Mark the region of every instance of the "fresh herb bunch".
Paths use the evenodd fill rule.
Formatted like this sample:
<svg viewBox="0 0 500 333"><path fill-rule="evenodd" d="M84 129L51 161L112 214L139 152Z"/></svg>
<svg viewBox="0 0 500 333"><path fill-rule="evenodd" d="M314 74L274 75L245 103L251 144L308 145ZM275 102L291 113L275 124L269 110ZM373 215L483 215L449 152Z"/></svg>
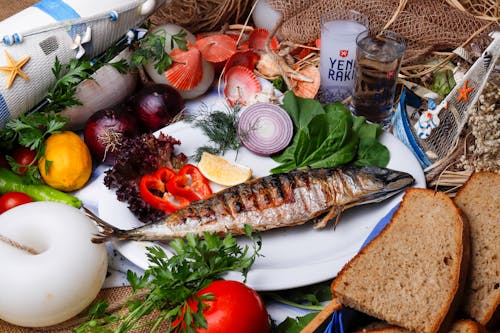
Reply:
<svg viewBox="0 0 500 333"><path fill-rule="evenodd" d="M238 114L240 110L240 106L236 106L232 109L228 109L227 111L210 111L205 104L200 113L193 115L186 115L185 120L194 126L200 128L212 144L198 147L193 158L195 161L199 161L203 152L206 152L217 155L222 155L229 150L238 150L242 145L239 138L238 127Z"/></svg>
<svg viewBox="0 0 500 333"><path fill-rule="evenodd" d="M182 50L187 50L187 43L186 39L187 33L185 30L180 30L177 34L169 35L164 29L160 29L157 31L148 33L141 39L140 39L132 56L131 61L131 66L138 67L144 65L149 61L154 61L154 68L161 74L172 65L172 57L165 51L168 34L170 38L170 49L174 49L175 45Z"/></svg>
<svg viewBox="0 0 500 333"><path fill-rule="evenodd" d="M337 102L323 106L316 100L308 98L300 98L290 91L285 93L282 105L294 122L295 134L291 145L284 152L272 158L281 165L271 169L271 173L287 172L293 169L309 167L313 168L336 167L347 164L352 164L358 166L363 166L367 165L385 167L388 163L390 158L389 149L377 140L382 132L380 125L367 122L365 117L355 117L342 103Z"/></svg>
<svg viewBox="0 0 500 333"><path fill-rule="evenodd" d="M206 327L207 323L202 313L205 305L202 301L212 299L212 294L200 297L195 294L213 281L221 279L226 272L233 271L241 272L245 278L261 248L261 238L252 236L251 226L246 225L245 232L252 242L253 253L249 254L249 245L243 248L238 245L235 238L230 234L221 239L216 233L204 233L203 238L189 233L185 240L177 239L169 243L175 254L169 258L160 247L149 247L147 256L152 265L140 277L131 271L127 271L127 278L133 290L132 294L119 314L107 314L107 302L98 302L89 308L89 320L74 330L75 333L92 332L110 332L121 333L128 332L140 326L150 327L150 332L155 332L163 322L178 319L178 327L170 327L170 332L195 332L194 328ZM198 302L197 311L193 311L187 302L190 298ZM148 322L143 322L145 317L153 312L157 314L154 319ZM180 326L182 322L191 324L185 329Z"/></svg>
<svg viewBox="0 0 500 333"><path fill-rule="evenodd" d="M111 63L108 58L114 57L116 50L112 52L108 52L104 55L103 60L92 61L87 59L73 59L66 65L62 64L56 56L52 72L57 80L48 93L46 97L47 104L43 107L42 112L59 112L68 107L82 104L75 96L78 84L85 79L91 79L91 76L96 70L105 65L111 65L121 73L126 73L128 69L128 65L125 59Z"/></svg>
<svg viewBox="0 0 500 333"><path fill-rule="evenodd" d="M62 65L57 56L52 71L52 72L56 78L56 81L48 93L46 98L48 102L43 109L43 112L49 112L51 111L58 112L70 106L83 104L75 98L76 89L76 85L82 81L90 77L93 71L92 64L87 60L80 61L76 59L72 59L67 65Z"/></svg>
<svg viewBox="0 0 500 333"><path fill-rule="evenodd" d="M57 114L67 107L83 104L75 96L78 84L85 79L91 79L91 75L99 68L105 65L111 65L122 74L128 70L128 65L125 59L112 63L108 61L117 54L118 49L112 47L100 60L92 61L84 59L73 59L66 65L62 64L56 56L53 71L56 81L48 93L46 98L36 110L26 115L22 115L18 118L8 120L0 130L0 148L6 150L12 149L16 143L37 152L33 165L28 166L26 172L32 183L40 183L41 179L36 162L43 154L45 149L44 142L51 135L63 131L69 118ZM19 173L20 166L11 156L6 157L13 171Z"/></svg>
<svg viewBox="0 0 500 333"><path fill-rule="evenodd" d="M41 182L41 177L36 162L44 153L45 146L44 143L46 138L53 134L61 132L64 128L67 121L67 118L55 113L43 113L35 112L28 115L22 115L18 118L7 121L4 126L0 131L0 136L1 148L7 150L12 149L17 143L32 150L36 150L36 156L31 165L26 167L26 174L31 183L37 184ZM20 166L10 155L6 157L13 171L20 174Z"/></svg>

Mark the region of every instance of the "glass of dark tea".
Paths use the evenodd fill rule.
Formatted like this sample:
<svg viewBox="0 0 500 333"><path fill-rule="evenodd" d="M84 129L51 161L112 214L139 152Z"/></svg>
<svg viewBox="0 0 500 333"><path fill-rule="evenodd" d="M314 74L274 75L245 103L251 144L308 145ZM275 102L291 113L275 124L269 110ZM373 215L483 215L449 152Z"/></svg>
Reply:
<svg viewBox="0 0 500 333"><path fill-rule="evenodd" d="M396 88L397 79L406 46L405 45L404 38L390 31L386 31L378 35L372 35L367 31L358 35L357 39L355 81L351 104L351 110L357 116L365 116L369 121L380 124L384 130L389 130L391 126L392 111Z"/></svg>

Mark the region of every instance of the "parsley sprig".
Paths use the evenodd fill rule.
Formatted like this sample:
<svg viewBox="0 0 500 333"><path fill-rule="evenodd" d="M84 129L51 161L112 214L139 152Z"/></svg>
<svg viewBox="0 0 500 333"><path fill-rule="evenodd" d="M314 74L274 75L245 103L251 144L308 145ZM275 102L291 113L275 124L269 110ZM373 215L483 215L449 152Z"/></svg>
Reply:
<svg viewBox="0 0 500 333"><path fill-rule="evenodd" d="M185 240L177 239L169 243L175 254L169 258L161 247L147 247L147 256L152 265L140 276L130 271L127 272L127 278L133 290L132 294L119 313L111 314L107 313L107 302L98 302L91 307L88 314L89 320L74 330L75 333L93 332L109 332L122 333L129 332L135 328L146 326L150 328L150 332L155 332L162 323L176 318L180 318L176 327L170 326L170 331L181 332L195 332L194 327L206 327L207 323L202 313L205 306L203 300L212 299L212 295L197 296L196 292L202 289L215 280L222 279L225 273L232 271L241 272L245 278L252 265L259 253L261 246L261 238L252 236L250 226L245 226L245 232L252 242L252 254L248 245L242 248L231 234L223 238L214 233L204 233L203 238L189 233ZM194 299L198 304L197 311L193 311L187 303L188 299ZM153 320L144 323L144 317L154 312L156 314Z"/></svg>
<svg viewBox="0 0 500 333"><path fill-rule="evenodd" d="M68 107L82 104L75 96L78 84L85 79L91 79L91 75L99 68L104 65L111 65L121 73L125 73L129 69L125 58L115 62L109 62L118 51L113 48L100 60L91 61L86 59L73 59L67 64L62 64L56 56L52 72L56 80L45 99L35 111L22 115L18 118L8 120L0 130L0 149L10 150L17 144L36 151L37 155L33 163L26 168L26 172L32 183L40 183L41 179L36 162L43 155L45 147L44 142L51 135L63 131L69 119L58 113ZM6 157L14 173L20 173L20 165L10 156Z"/></svg>
<svg viewBox="0 0 500 333"><path fill-rule="evenodd" d="M131 59L131 65L137 67L144 65L149 61L154 62L154 68L161 74L172 65L172 59L166 50L167 37L170 37L170 49L173 49L177 44L177 47L183 50L187 50L187 43L186 39L187 33L185 30L180 30L177 34L171 35L167 33L165 29L160 29L157 31L147 33L144 38L140 39Z"/></svg>
<svg viewBox="0 0 500 333"><path fill-rule="evenodd" d="M41 113L35 112L27 115L22 115L18 118L7 121L4 126L0 131L0 148L6 149L10 149L17 143L21 145L37 152L35 158L30 165L26 166L26 174L31 183L41 183L41 177L36 163L40 157L44 154L45 147L44 142L50 135L61 132L64 128L67 122L67 118L55 113ZM8 162L14 172L20 174L20 165L10 156L6 156ZM45 162L50 164L50 160Z"/></svg>
<svg viewBox="0 0 500 333"><path fill-rule="evenodd" d="M91 75L102 66L109 65L113 67L122 74L127 72L129 68L127 61L123 59L113 62L110 61L120 50L116 47L112 47L103 55L101 59L90 60L85 58L79 59L71 59L68 64L62 64L56 56L52 72L56 79L56 81L46 96L46 104L41 111L44 112L59 112L68 107L83 104L75 96L77 89L77 85L84 80L88 79L92 79Z"/></svg>
<svg viewBox="0 0 500 333"><path fill-rule="evenodd" d="M58 112L67 107L75 105L80 105L82 104L75 96L77 84L85 79L89 78L93 71L91 62L87 60L81 61L73 59L66 65L62 64L56 56L52 72L57 80L46 96L48 103L44 109L45 112L52 111Z"/></svg>

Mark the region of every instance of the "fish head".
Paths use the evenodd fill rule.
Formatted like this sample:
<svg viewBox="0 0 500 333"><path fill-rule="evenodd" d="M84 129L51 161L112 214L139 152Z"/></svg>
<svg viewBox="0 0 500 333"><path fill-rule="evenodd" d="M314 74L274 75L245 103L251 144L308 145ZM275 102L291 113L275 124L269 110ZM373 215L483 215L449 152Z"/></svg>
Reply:
<svg viewBox="0 0 500 333"><path fill-rule="evenodd" d="M361 195L356 199L356 204L362 204L379 202L391 197L413 185L415 181L414 177L408 173L391 169L371 166L367 166L349 170L356 182L361 193Z"/></svg>

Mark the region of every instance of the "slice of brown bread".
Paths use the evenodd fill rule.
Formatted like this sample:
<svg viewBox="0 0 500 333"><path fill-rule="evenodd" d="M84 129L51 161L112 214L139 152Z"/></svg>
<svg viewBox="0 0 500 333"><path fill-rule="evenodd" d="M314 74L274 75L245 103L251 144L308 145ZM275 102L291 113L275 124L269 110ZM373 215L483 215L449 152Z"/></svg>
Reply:
<svg viewBox="0 0 500 333"><path fill-rule="evenodd" d="M467 217L470 226L471 242L471 258L469 275L464 293L463 310L472 318L484 325L492 325L499 321L500 313L500 193L500 174L489 172L474 173L459 191L454 200Z"/></svg>
<svg viewBox="0 0 500 333"><path fill-rule="evenodd" d="M386 228L351 260L346 264L331 285L333 296L338 298L341 303L394 325L400 326L412 331L427 333L437 332L440 328L445 329L457 308L467 271L469 248L469 238L467 224L461 212L446 194L426 189L412 189L406 191L401 205Z"/></svg>
<svg viewBox="0 0 500 333"><path fill-rule="evenodd" d="M448 332L451 333L482 333L486 331L481 325L474 321L469 319L461 319L453 323ZM412 333L408 330L397 326L395 326L382 322L372 324L353 333Z"/></svg>

